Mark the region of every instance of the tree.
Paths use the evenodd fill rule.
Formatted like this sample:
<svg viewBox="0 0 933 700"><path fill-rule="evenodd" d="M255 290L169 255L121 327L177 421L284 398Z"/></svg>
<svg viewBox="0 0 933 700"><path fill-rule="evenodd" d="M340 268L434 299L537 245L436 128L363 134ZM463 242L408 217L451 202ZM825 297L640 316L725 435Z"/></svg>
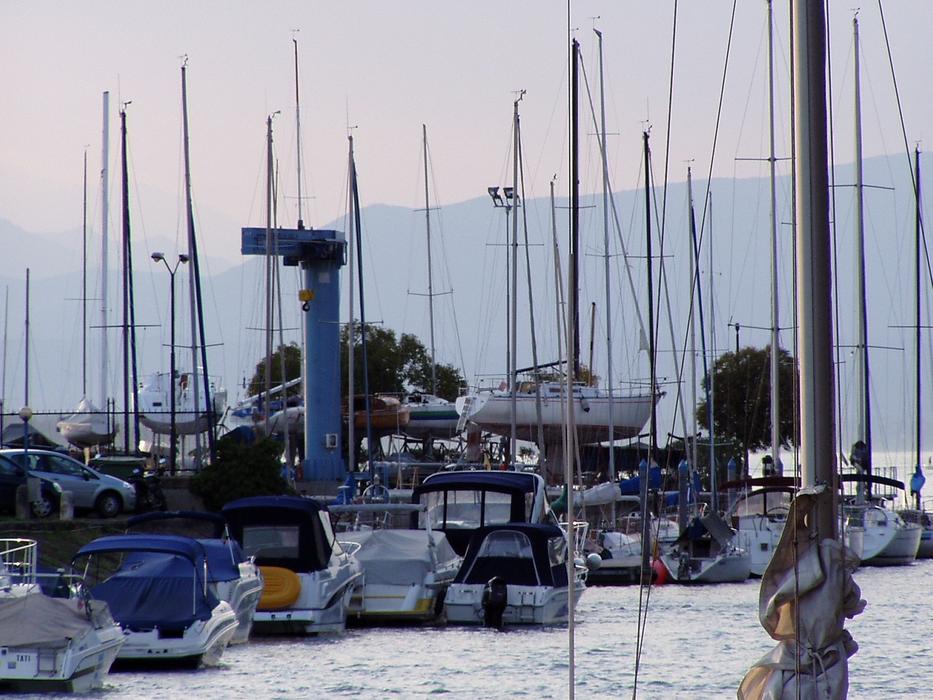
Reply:
<svg viewBox="0 0 933 700"><path fill-rule="evenodd" d="M301 376L301 350L295 342L287 345L280 345L272 355L271 368L271 386L274 387ZM248 395L256 395L265 391L265 358L257 363L255 372L248 386ZM300 394L301 389L298 385L288 389L288 395ZM285 362L285 382L282 381L282 358L283 354Z"/></svg>
<svg viewBox="0 0 933 700"><path fill-rule="evenodd" d="M206 467L192 479L190 488L193 493L201 497L207 510L218 511L227 503L242 497L262 495L278 495L290 493L291 489L282 475L282 464L280 460L283 444L269 438L250 444L245 444L232 437L224 437L217 441L217 460Z"/></svg>
<svg viewBox="0 0 933 700"><path fill-rule="evenodd" d="M734 440L745 453L771 446L770 376L770 346L762 349L746 347L735 353L725 353L718 358L713 367L714 385L714 431L716 439ZM779 433L782 446L788 447L796 442L795 428L796 392L798 381L796 362L786 350L779 349ZM706 399L697 406L696 415L701 426L709 426ZM706 389L709 381L706 377L702 385Z"/></svg>
<svg viewBox="0 0 933 700"><path fill-rule="evenodd" d="M431 373L431 359L427 350L415 335L404 333L398 338L392 329L366 324L367 359L370 393L401 394L411 392L431 393L432 389ZM448 364L436 364L437 395L448 400L455 400L465 382L459 370ZM360 395L363 391L363 362L361 337L359 326L355 324L353 341L354 355L354 391ZM341 393L345 398L348 390L347 371L349 328L343 327L341 334Z"/></svg>

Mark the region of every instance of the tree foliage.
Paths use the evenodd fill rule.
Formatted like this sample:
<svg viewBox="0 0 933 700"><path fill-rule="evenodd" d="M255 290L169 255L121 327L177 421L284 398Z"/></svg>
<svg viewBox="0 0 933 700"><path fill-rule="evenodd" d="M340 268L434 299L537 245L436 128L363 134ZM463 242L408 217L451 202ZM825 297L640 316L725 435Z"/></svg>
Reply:
<svg viewBox="0 0 933 700"><path fill-rule="evenodd" d="M432 393L432 365L430 356L426 348L415 335L404 333L399 337L393 330L374 325L366 324L366 348L370 393L400 394L413 392ZM438 363L436 367L437 388L436 395L449 400L455 400L465 383L460 371L451 365ZM355 324L353 341L354 357L354 393L363 394L363 367L362 338L359 326ZM347 372L349 331L345 326L341 332L341 395L346 398L348 388Z"/></svg>
<svg viewBox="0 0 933 700"><path fill-rule="evenodd" d="M718 358L713 367L714 385L714 432L717 439L734 440L746 452L771 447L771 409L770 346L762 349L750 347L743 348L736 353L725 353ZM779 432L782 446L788 447L797 440L794 430L796 405L795 394L798 381L796 362L786 350L779 349ZM696 416L701 426L708 427L707 406L704 399L697 407ZM705 377L702 388L707 389L709 379Z"/></svg>
<svg viewBox="0 0 933 700"><path fill-rule="evenodd" d="M283 447L282 443L268 438L252 444L244 444L234 439L221 438L217 443L217 460L206 467L192 479L190 490L202 499L207 509L215 512L221 510L224 504L242 497L264 495L279 495L292 492L282 473L282 465L280 458Z"/></svg>
<svg viewBox="0 0 933 700"><path fill-rule="evenodd" d="M298 345L294 343L286 345L280 345L272 355L271 368L271 386L275 387L283 383L282 376L282 359L284 355L285 367L285 382L301 377L301 351ZM266 367L265 358L258 362L253 376L248 385L248 395L256 395L265 391L265 375ZM298 394L301 390L298 385L288 390L288 395Z"/></svg>

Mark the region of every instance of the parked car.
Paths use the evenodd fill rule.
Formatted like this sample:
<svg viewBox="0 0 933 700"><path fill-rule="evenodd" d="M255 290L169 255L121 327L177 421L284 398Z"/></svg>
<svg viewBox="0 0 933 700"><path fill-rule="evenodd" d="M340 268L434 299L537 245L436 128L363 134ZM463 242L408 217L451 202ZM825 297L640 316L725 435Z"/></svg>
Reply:
<svg viewBox="0 0 933 700"><path fill-rule="evenodd" d="M16 513L16 496L18 487L27 484L27 471L7 457L0 455L0 511L12 513ZM39 494L30 504L30 509L34 518L46 518L59 511L62 488L55 482L45 478L39 477Z"/></svg>
<svg viewBox="0 0 933 700"><path fill-rule="evenodd" d="M28 465L26 451L21 449L0 450L0 456L6 456L31 474L45 478L57 483L63 491L68 491L72 493L74 507L78 509L92 509L97 511L101 517L110 518L124 511L131 512L135 509L136 496L134 487L124 480L101 473L64 454L46 450L28 449Z"/></svg>

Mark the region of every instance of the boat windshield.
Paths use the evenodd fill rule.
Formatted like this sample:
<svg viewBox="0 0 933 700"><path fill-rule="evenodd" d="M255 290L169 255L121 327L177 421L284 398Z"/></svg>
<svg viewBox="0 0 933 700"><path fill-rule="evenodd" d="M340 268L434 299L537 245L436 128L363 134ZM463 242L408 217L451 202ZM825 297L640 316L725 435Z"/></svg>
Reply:
<svg viewBox="0 0 933 700"><path fill-rule="evenodd" d="M269 559L299 559L299 526L275 525L277 526L257 525L255 526L245 526L243 530L243 548L245 556Z"/></svg>
<svg viewBox="0 0 933 700"><path fill-rule="evenodd" d="M536 569L531 542L525 533L509 530L490 532L482 543L463 581L469 584L485 583L494 576L499 576L505 579L508 583L516 585L540 585L540 579Z"/></svg>
<svg viewBox="0 0 933 700"><path fill-rule="evenodd" d="M512 507L512 494L486 490L451 490L424 493L421 502L427 507L419 516L419 526L424 527L429 521L432 528L447 529L475 529L485 525L504 524L511 521ZM530 519L533 502L533 494L527 494L525 500L525 518Z"/></svg>

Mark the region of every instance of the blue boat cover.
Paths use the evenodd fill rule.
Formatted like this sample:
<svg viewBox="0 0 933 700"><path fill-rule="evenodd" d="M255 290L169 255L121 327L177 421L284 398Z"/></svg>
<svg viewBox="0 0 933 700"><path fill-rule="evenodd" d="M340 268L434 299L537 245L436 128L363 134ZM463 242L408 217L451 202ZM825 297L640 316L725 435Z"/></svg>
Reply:
<svg viewBox="0 0 933 700"><path fill-rule="evenodd" d="M475 531L469 545L463 562L455 578L454 583L475 584L485 584L496 575L503 578L507 584L533 586L537 585L558 587L567 585L565 534L560 528L550 524L511 523L480 528ZM552 559L552 553L556 551L562 555Z"/></svg>
<svg viewBox="0 0 933 700"><path fill-rule="evenodd" d="M246 560L238 543L234 540L212 539L199 539L207 555L208 569L208 581L211 583L234 580L240 578L239 563Z"/></svg>
<svg viewBox="0 0 933 700"><path fill-rule="evenodd" d="M525 472L476 470L478 471L469 471L438 472L427 477L421 485L415 488L412 502L417 503L419 495L425 492L455 489L482 489L506 492L534 493L539 485L535 474Z"/></svg>
<svg viewBox="0 0 933 700"><path fill-rule="evenodd" d="M640 476L636 476L629 479L620 481L620 490L622 495L640 495ZM649 469L648 486L650 490L657 490L661 488L662 480L661 469L658 465Z"/></svg>
<svg viewBox="0 0 933 700"><path fill-rule="evenodd" d="M148 552L168 554L172 554L186 558L198 568L202 565L205 557L204 548L197 540L183 536L171 535L151 535L131 534L125 535L106 536L94 540L80 549L74 558L100 553L111 552Z"/></svg>
<svg viewBox="0 0 933 700"><path fill-rule="evenodd" d="M256 557L256 564L282 567L298 572L312 572L326 568L333 548L334 536L330 527L325 527L320 515L322 513L329 517L327 506L310 498L294 496L257 496L239 499L225 505L221 511L229 524L231 536L240 543L244 543L249 551L249 544L244 542L244 529L263 527L298 527L298 547L297 556L263 556L259 552Z"/></svg>
<svg viewBox="0 0 933 700"><path fill-rule="evenodd" d="M190 559L181 555L150 552L129 555L119 570L107 579L93 588L91 592L93 597L107 602L114 619L126 628L133 630L147 630L157 627L162 630L184 630L197 620L208 620L219 601L208 590L206 594Z"/></svg>

